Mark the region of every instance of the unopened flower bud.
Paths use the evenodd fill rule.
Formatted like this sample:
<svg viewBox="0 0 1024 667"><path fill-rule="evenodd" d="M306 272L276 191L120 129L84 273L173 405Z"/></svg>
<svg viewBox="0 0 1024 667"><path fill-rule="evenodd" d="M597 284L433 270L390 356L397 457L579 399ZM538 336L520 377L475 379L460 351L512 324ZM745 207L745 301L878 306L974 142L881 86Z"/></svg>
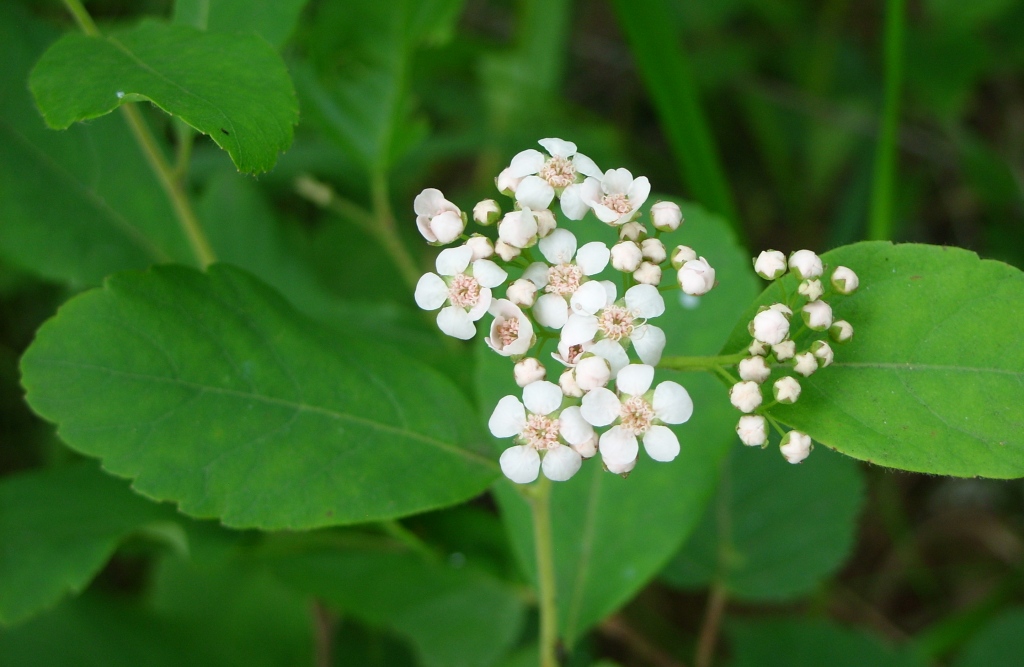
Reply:
<svg viewBox="0 0 1024 667"><path fill-rule="evenodd" d="M688 260L679 270L677 276L683 292L692 296L701 296L710 291L715 286L715 271L703 257L695 260Z"/></svg>
<svg viewBox="0 0 1024 667"><path fill-rule="evenodd" d="M474 235L466 241L466 246L470 248L473 252L472 259L474 261L481 259L486 259L494 255L494 243L487 237L480 235Z"/></svg>
<svg viewBox="0 0 1024 667"><path fill-rule="evenodd" d="M766 356L768 352L768 346L760 341L754 339L748 348L748 351L751 356Z"/></svg>
<svg viewBox="0 0 1024 667"><path fill-rule="evenodd" d="M782 252L775 250L767 250L761 252L758 257L754 260L754 268L756 273L761 277L767 280L775 280L786 272L787 268L787 264L785 256Z"/></svg>
<svg viewBox="0 0 1024 667"><path fill-rule="evenodd" d="M512 282L506 289L506 298L513 303L523 308L528 308L533 306L536 298L537 287L532 281L521 278Z"/></svg>
<svg viewBox="0 0 1024 667"><path fill-rule="evenodd" d="M810 301L814 301L820 298L824 294L824 289L819 279L803 280L798 287L798 293L804 296Z"/></svg>
<svg viewBox="0 0 1024 667"><path fill-rule="evenodd" d="M697 259L697 254L693 249L687 246L679 245L674 248L671 255L671 262L673 267L677 270L681 268L686 262Z"/></svg>
<svg viewBox="0 0 1024 667"><path fill-rule="evenodd" d="M557 222L553 212L547 209L543 209L535 212L538 228L538 235L541 239L547 236L557 227Z"/></svg>
<svg viewBox="0 0 1024 667"><path fill-rule="evenodd" d="M605 461L604 463L605 467L608 471L619 475L626 478L628 475L636 465L636 458L634 460L624 464L613 463Z"/></svg>
<svg viewBox="0 0 1024 667"><path fill-rule="evenodd" d="M510 168L506 168L496 177L495 181L498 191L507 196L513 196L523 178L513 177L510 172Z"/></svg>
<svg viewBox="0 0 1024 667"><path fill-rule="evenodd" d="M638 242L646 235L646 230L642 223L636 221L632 221L619 226L619 239Z"/></svg>
<svg viewBox="0 0 1024 667"><path fill-rule="evenodd" d="M763 446L767 441L767 424L765 418L759 415L745 415L740 418L736 428L737 433L742 443L747 446Z"/></svg>
<svg viewBox="0 0 1024 667"><path fill-rule="evenodd" d="M790 255L789 262L789 268L802 279L811 279L820 277L823 272L823 267L822 262L819 256L810 250L798 250Z"/></svg>
<svg viewBox="0 0 1024 667"><path fill-rule="evenodd" d="M819 361L819 366L823 368L832 364L834 360L834 352L829 344L825 341L817 340L811 344L810 350Z"/></svg>
<svg viewBox="0 0 1024 667"><path fill-rule="evenodd" d="M792 464L798 464L808 457L811 450L811 440L809 436L798 431L793 431L787 432L780 443L780 450L785 459Z"/></svg>
<svg viewBox="0 0 1024 667"><path fill-rule="evenodd" d="M530 247L537 242L539 228L536 216L528 208L520 211L513 211L506 214L498 225L499 240L519 249Z"/></svg>
<svg viewBox="0 0 1024 667"><path fill-rule="evenodd" d="M633 277L638 283L656 286L660 284L662 277L662 268L653 262L644 261L640 265L637 270L633 272Z"/></svg>
<svg viewBox="0 0 1024 667"><path fill-rule="evenodd" d="M796 349L795 341L787 340L771 346L772 351L778 361L785 361L794 357Z"/></svg>
<svg viewBox="0 0 1024 667"><path fill-rule="evenodd" d="M568 367L559 378L559 385L562 391L565 396L574 397L578 398L583 396L584 392L579 386L574 376L574 369Z"/></svg>
<svg viewBox="0 0 1024 667"><path fill-rule="evenodd" d="M653 238L643 239L641 245L642 253L644 258L655 264L661 264L667 257L667 253L664 244L660 239Z"/></svg>
<svg viewBox="0 0 1024 667"><path fill-rule="evenodd" d="M526 357L517 362L514 367L514 377L518 386L523 387L537 381L544 380L546 376L546 369L536 358Z"/></svg>
<svg viewBox="0 0 1024 667"><path fill-rule="evenodd" d="M804 353L796 354L793 359L795 371L803 376L808 377L814 373L818 367L818 363L816 358L812 352L805 352Z"/></svg>
<svg viewBox="0 0 1024 667"><path fill-rule="evenodd" d="M801 386L797 380L791 376L786 376L776 381L773 386L773 393L775 400L781 403L788 404L792 404L798 399L801 392Z"/></svg>
<svg viewBox="0 0 1024 667"><path fill-rule="evenodd" d="M597 452L599 439L596 433L580 444L570 445L583 459L592 458Z"/></svg>
<svg viewBox="0 0 1024 667"><path fill-rule="evenodd" d="M522 251L518 248L513 246L499 239L494 246L495 253L503 260L507 262L512 260L519 256Z"/></svg>
<svg viewBox="0 0 1024 667"><path fill-rule="evenodd" d="M762 404L762 395L758 383L751 381L744 381L733 385L730 390L730 401L736 408L745 413L750 413Z"/></svg>
<svg viewBox="0 0 1024 667"><path fill-rule="evenodd" d="M833 341L840 343L845 343L852 339L854 331L852 325L848 322L844 320L835 320L829 330L829 334Z"/></svg>
<svg viewBox="0 0 1024 667"><path fill-rule="evenodd" d="M476 223L482 226L488 226L494 224L501 216L501 211L500 207L496 201L492 199L486 199L477 203L473 209L473 218Z"/></svg>
<svg viewBox="0 0 1024 667"><path fill-rule="evenodd" d="M789 334L790 323L788 319L783 313L773 309L760 311L753 319L749 327L750 334L757 340L770 345L776 345L786 339Z"/></svg>
<svg viewBox="0 0 1024 667"><path fill-rule="evenodd" d="M830 327L833 321L832 309L826 302L818 300L807 303L802 309L802 313L804 321L810 329L817 331L825 331Z"/></svg>
<svg viewBox="0 0 1024 667"><path fill-rule="evenodd" d="M842 294L847 295L852 293L859 287L859 279L855 272L848 268L843 266L839 266L834 271L831 278L831 282L836 291Z"/></svg>
<svg viewBox="0 0 1024 667"><path fill-rule="evenodd" d="M632 241L622 241L611 247L611 264L616 270L630 273L637 270L642 260L642 252L640 246L636 243Z"/></svg>
<svg viewBox="0 0 1024 667"><path fill-rule="evenodd" d="M771 371L763 356L753 356L739 361L738 368L740 377L746 381L753 381L759 384L765 381L769 376Z"/></svg>
<svg viewBox="0 0 1024 667"><path fill-rule="evenodd" d="M597 356L588 356L579 361L575 368L575 381L578 388L584 392L588 392L600 387L606 386L611 378L611 370L609 364L604 358Z"/></svg>
<svg viewBox="0 0 1024 667"><path fill-rule="evenodd" d="M792 316L793 312L789 307L782 303L773 303L769 308L784 314L788 318Z"/></svg>
<svg viewBox="0 0 1024 667"><path fill-rule="evenodd" d="M458 239L465 229L466 224L464 218L458 213L450 211L445 211L430 219L428 223L430 230L436 238L435 245L446 245Z"/></svg>
<svg viewBox="0 0 1024 667"><path fill-rule="evenodd" d="M683 220L682 213L678 205L672 202L664 201L659 201L652 206L650 210L653 226L658 230L665 232L670 232L675 231L679 227Z"/></svg>

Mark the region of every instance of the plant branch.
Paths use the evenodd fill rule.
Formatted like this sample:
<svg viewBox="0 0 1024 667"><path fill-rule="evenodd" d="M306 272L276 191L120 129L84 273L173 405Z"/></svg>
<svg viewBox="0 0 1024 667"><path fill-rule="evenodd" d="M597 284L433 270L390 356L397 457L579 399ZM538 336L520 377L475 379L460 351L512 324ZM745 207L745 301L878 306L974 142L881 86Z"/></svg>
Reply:
<svg viewBox="0 0 1024 667"><path fill-rule="evenodd" d="M905 11L905 0L886 0L885 7L884 55L885 67L884 95L881 131L875 157L869 226L869 238L875 240L888 240L892 236L894 193L896 170L898 120L900 91L902 82Z"/></svg>
<svg viewBox="0 0 1024 667"><path fill-rule="evenodd" d="M558 639L556 589L550 514L550 504L551 482L542 474L529 497L533 521L540 608L540 667L558 667L557 648Z"/></svg>
<svg viewBox="0 0 1024 667"><path fill-rule="evenodd" d="M421 273L413 257L400 239L390 201L387 180L384 174L378 173L371 178L371 194L373 205L374 223L369 230L384 247L398 268L404 280L410 288L415 288Z"/></svg>
<svg viewBox="0 0 1024 667"><path fill-rule="evenodd" d="M682 371L714 371L717 367L734 365L748 356L746 351L729 355L702 357L685 357L679 356L663 357L657 367L663 369Z"/></svg>
<svg viewBox="0 0 1024 667"><path fill-rule="evenodd" d="M710 667L713 659L721 622L728 600L728 595L724 585L717 581L712 587L709 596L704 620L699 635L695 659L695 667Z"/></svg>
<svg viewBox="0 0 1024 667"><path fill-rule="evenodd" d="M647 663L655 667L685 667L684 663L675 659L650 642L651 641L628 624L622 616L614 615L602 622L599 627L600 632L606 636L621 642Z"/></svg>

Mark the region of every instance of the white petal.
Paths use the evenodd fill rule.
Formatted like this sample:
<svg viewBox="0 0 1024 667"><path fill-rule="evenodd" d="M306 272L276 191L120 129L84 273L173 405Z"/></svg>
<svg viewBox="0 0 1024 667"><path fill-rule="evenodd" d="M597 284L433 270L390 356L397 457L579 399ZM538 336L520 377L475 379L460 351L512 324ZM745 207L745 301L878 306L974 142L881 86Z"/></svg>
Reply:
<svg viewBox="0 0 1024 667"><path fill-rule="evenodd" d="M593 204L592 207L595 214L600 221L610 224L618 221L620 214L606 206L602 204Z"/></svg>
<svg viewBox="0 0 1024 667"><path fill-rule="evenodd" d="M616 385L620 393L622 393L633 396L641 395L648 391L653 381L654 373L654 368L646 364L630 364L620 371L616 378Z"/></svg>
<svg viewBox="0 0 1024 667"><path fill-rule="evenodd" d="M580 286L573 294L570 298L570 307L574 313L584 315L593 315L610 304L605 288L600 282L594 281L588 281Z"/></svg>
<svg viewBox="0 0 1024 667"><path fill-rule="evenodd" d="M578 445L584 443L594 435L594 430L592 425L583 418L580 407L576 406L570 406L561 411L559 418L560 428L560 434L565 441L572 445Z"/></svg>
<svg viewBox="0 0 1024 667"><path fill-rule="evenodd" d="M660 292L654 285L640 284L632 287L626 291L625 296L626 307L644 319L661 316L665 311L665 302Z"/></svg>
<svg viewBox="0 0 1024 667"><path fill-rule="evenodd" d="M580 186L579 194L582 201L587 205L592 207L596 205L602 197L601 178L588 177Z"/></svg>
<svg viewBox="0 0 1024 667"><path fill-rule="evenodd" d="M602 189L605 194L626 194L633 183L633 178L631 173L627 168L616 169L608 170L604 175L601 182Z"/></svg>
<svg viewBox="0 0 1024 667"><path fill-rule="evenodd" d="M546 161L544 156L541 152L534 149L527 149L514 156L508 168L508 175L514 178L522 178L529 175L538 173Z"/></svg>
<svg viewBox="0 0 1024 667"><path fill-rule="evenodd" d="M414 212L419 216L432 217L441 211L446 210L445 205L450 204L444 197L442 192L435 188L424 189L414 200Z"/></svg>
<svg viewBox="0 0 1024 667"><path fill-rule="evenodd" d="M581 468L582 458L579 453L568 447L559 444L547 451L542 461L542 467L545 476L553 481L567 481Z"/></svg>
<svg viewBox="0 0 1024 667"><path fill-rule="evenodd" d="M629 364L629 359L626 351L620 343L607 339L602 339L589 348L588 351L605 359L609 364L611 371L611 378L616 378L619 372Z"/></svg>
<svg viewBox="0 0 1024 667"><path fill-rule="evenodd" d="M538 144L542 146L551 156L567 158L576 154L577 148L575 143L557 138L546 138L538 141Z"/></svg>
<svg viewBox="0 0 1024 667"><path fill-rule="evenodd" d="M585 176L599 179L602 177L602 173L592 159L585 155L578 153L571 159L577 172Z"/></svg>
<svg viewBox="0 0 1024 667"><path fill-rule="evenodd" d="M517 189L515 195L516 201L520 203L523 207L538 211L545 209L549 206L554 197L554 189L546 180L534 175L529 175L522 180Z"/></svg>
<svg viewBox="0 0 1024 667"><path fill-rule="evenodd" d="M644 204L648 197L650 192L650 184L647 177L641 176L634 181L629 189L627 196L631 206L634 210L639 208Z"/></svg>
<svg viewBox="0 0 1024 667"><path fill-rule="evenodd" d="M654 393L652 404L656 417L664 422L672 424L680 424L689 420L693 412L693 405L692 400L685 388L673 381L664 381L657 386Z"/></svg>
<svg viewBox="0 0 1024 667"><path fill-rule="evenodd" d="M572 313L568 318L561 332L561 342L570 345L575 345L585 343L592 340L598 331L598 321L596 317L588 315L583 315L576 313Z"/></svg>
<svg viewBox="0 0 1024 667"><path fill-rule="evenodd" d="M637 456L639 447L635 434L621 426L616 426L603 433L599 442L599 450L604 461L615 464L625 464L633 461Z"/></svg>
<svg viewBox="0 0 1024 667"><path fill-rule="evenodd" d="M426 216L421 215L416 218L416 224L419 231L428 243L436 243L438 239L437 238L430 226L430 218Z"/></svg>
<svg viewBox="0 0 1024 667"><path fill-rule="evenodd" d="M449 290L448 285L437 275L433 273L426 273L421 277L416 286L414 296L415 301L420 308L429 311L438 309L447 301Z"/></svg>
<svg viewBox="0 0 1024 667"><path fill-rule="evenodd" d="M615 283L606 279L605 281L601 281L602 286L605 288L607 301L610 304L615 302L617 297L617 289Z"/></svg>
<svg viewBox="0 0 1024 667"><path fill-rule="evenodd" d="M536 320L544 326L556 329L561 329L566 323L569 313L569 309L564 297L554 294L545 294L538 298L535 303L532 311Z"/></svg>
<svg viewBox="0 0 1024 667"><path fill-rule="evenodd" d="M563 394L559 386L549 381L540 380L527 385L523 390L523 402L528 411L535 414L547 415L559 409L563 399Z"/></svg>
<svg viewBox="0 0 1024 667"><path fill-rule="evenodd" d="M576 252L577 242L575 235L566 229L556 228L546 237L540 240L538 245L541 253L549 263L553 265L569 263Z"/></svg>
<svg viewBox="0 0 1024 667"><path fill-rule="evenodd" d="M495 263L493 261L485 259L479 259L473 262L473 276L483 288L492 288L502 284L509 275Z"/></svg>
<svg viewBox="0 0 1024 667"><path fill-rule="evenodd" d="M468 311L468 315L471 321L476 322L488 311L492 301L492 292L488 287L481 288L477 304Z"/></svg>
<svg viewBox="0 0 1024 667"><path fill-rule="evenodd" d="M441 275L452 276L462 273L467 269L472 259L472 249L467 246L461 246L454 248L449 248L441 251L438 255L436 262L437 272Z"/></svg>
<svg viewBox="0 0 1024 667"><path fill-rule="evenodd" d="M542 262L534 262L527 267L521 277L534 283L539 289L544 287L548 284L549 266Z"/></svg>
<svg viewBox="0 0 1024 667"><path fill-rule="evenodd" d="M582 270L585 275L591 276L601 272L606 268L610 258L610 251L607 245L601 242L591 242L582 246L579 250L576 257L577 264Z"/></svg>
<svg viewBox="0 0 1024 667"><path fill-rule="evenodd" d="M540 457L536 450L526 445L521 445L508 448L500 456L499 463L503 473L511 480L519 484L527 484L537 479L540 467Z"/></svg>
<svg viewBox="0 0 1024 667"><path fill-rule="evenodd" d="M474 337L476 333L476 328L474 322L463 307L449 306L440 310L437 317L437 323L442 332L450 336L463 340L468 340Z"/></svg>
<svg viewBox="0 0 1024 667"><path fill-rule="evenodd" d="M650 457L656 461L665 462L671 461L679 455L680 445L677 436L666 426L656 425L651 427L643 436L644 447Z"/></svg>
<svg viewBox="0 0 1024 667"><path fill-rule="evenodd" d="M500 438L505 438L519 435L524 429L526 422L525 408L520 400L516 396L508 395L499 400L488 422L488 427L493 436Z"/></svg>
<svg viewBox="0 0 1024 667"><path fill-rule="evenodd" d="M645 325L635 329L631 337L631 341L637 354L644 363L655 366L659 363L666 344L666 338L662 329L652 325Z"/></svg>
<svg viewBox="0 0 1024 667"><path fill-rule="evenodd" d="M583 397L581 403L581 414L586 421L594 426L601 427L609 425L618 418L621 410L621 402L613 392L605 388L599 388L586 393Z"/></svg>
<svg viewBox="0 0 1024 667"><path fill-rule="evenodd" d="M582 186L579 184L573 184L566 187L562 192L560 199L561 210L566 217L571 220L579 220L583 219L589 209L589 205L582 200Z"/></svg>

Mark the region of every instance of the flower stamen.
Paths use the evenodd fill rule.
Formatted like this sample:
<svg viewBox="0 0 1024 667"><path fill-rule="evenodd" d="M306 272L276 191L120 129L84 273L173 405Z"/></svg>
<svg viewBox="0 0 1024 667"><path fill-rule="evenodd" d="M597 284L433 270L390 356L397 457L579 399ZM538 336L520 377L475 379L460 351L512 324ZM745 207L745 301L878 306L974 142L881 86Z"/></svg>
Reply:
<svg viewBox="0 0 1024 667"><path fill-rule="evenodd" d="M623 427L638 436L644 434L650 428L655 417L655 412L649 403L640 396L632 396L621 404L620 413L620 422Z"/></svg>
<svg viewBox="0 0 1024 667"><path fill-rule="evenodd" d="M619 341L625 338L629 338L633 332L635 327L635 317L631 311L621 306L612 305L604 309L598 317L598 327L605 337L614 341Z"/></svg>
<svg viewBox="0 0 1024 667"><path fill-rule="evenodd" d="M572 162L564 157L554 156L545 163L538 173L538 175L549 183L554 188L564 188L574 183L576 178L576 169Z"/></svg>
<svg viewBox="0 0 1024 667"><path fill-rule="evenodd" d="M477 280L471 276L464 274L458 274L453 279L449 287L449 301L453 306L462 307L473 307L478 303L480 296L481 288Z"/></svg>
<svg viewBox="0 0 1024 667"><path fill-rule="evenodd" d="M582 269L575 264L563 263L551 267L548 272L548 285L545 287L547 292L565 296L574 294L580 286L583 275Z"/></svg>
<svg viewBox="0 0 1024 667"><path fill-rule="evenodd" d="M530 414L521 434L523 443L539 451L545 451L552 448L558 444L560 425L560 420L536 414Z"/></svg>

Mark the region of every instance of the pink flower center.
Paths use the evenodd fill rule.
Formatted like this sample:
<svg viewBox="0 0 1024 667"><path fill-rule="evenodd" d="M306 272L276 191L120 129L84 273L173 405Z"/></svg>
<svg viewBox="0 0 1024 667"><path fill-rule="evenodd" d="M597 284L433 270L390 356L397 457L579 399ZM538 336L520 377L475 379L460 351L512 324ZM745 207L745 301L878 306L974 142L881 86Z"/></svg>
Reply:
<svg viewBox="0 0 1024 667"><path fill-rule="evenodd" d="M554 188L564 188L575 182L576 174L576 170L572 162L566 158L556 156L551 158L546 162L538 173L538 175L549 183Z"/></svg>
<svg viewBox="0 0 1024 667"><path fill-rule="evenodd" d="M634 316L632 312L621 306L612 305L604 309L598 317L598 326L600 331L604 333L605 337L614 341L619 341L630 336L634 330Z"/></svg>
<svg viewBox="0 0 1024 667"><path fill-rule="evenodd" d="M579 288L583 274L581 269L576 265L567 263L551 266L548 272L548 284L545 291L563 296L572 295Z"/></svg>
<svg viewBox="0 0 1024 667"><path fill-rule="evenodd" d="M508 346L517 341L519 337L519 318L515 317L504 321L497 325L496 329L496 333L502 347Z"/></svg>
<svg viewBox="0 0 1024 667"><path fill-rule="evenodd" d="M570 364L575 364L584 351L582 344L577 344L569 347L566 360Z"/></svg>
<svg viewBox="0 0 1024 667"><path fill-rule="evenodd" d="M633 209L626 195L624 194L610 194L603 197L601 201L603 205L620 214L620 215L630 213Z"/></svg>
<svg viewBox="0 0 1024 667"><path fill-rule="evenodd" d="M481 289L477 280L471 276L464 274L458 274L453 279L449 287L449 301L453 306L462 307L472 307L478 304L480 296Z"/></svg>
<svg viewBox="0 0 1024 667"><path fill-rule="evenodd" d="M620 424L637 436L644 434L651 427L655 414L649 403L640 396L632 396L621 404L620 413Z"/></svg>
<svg viewBox="0 0 1024 667"><path fill-rule="evenodd" d="M559 420L536 414L530 414L521 435L522 441L537 450L542 451L550 449L558 444L560 424Z"/></svg>

